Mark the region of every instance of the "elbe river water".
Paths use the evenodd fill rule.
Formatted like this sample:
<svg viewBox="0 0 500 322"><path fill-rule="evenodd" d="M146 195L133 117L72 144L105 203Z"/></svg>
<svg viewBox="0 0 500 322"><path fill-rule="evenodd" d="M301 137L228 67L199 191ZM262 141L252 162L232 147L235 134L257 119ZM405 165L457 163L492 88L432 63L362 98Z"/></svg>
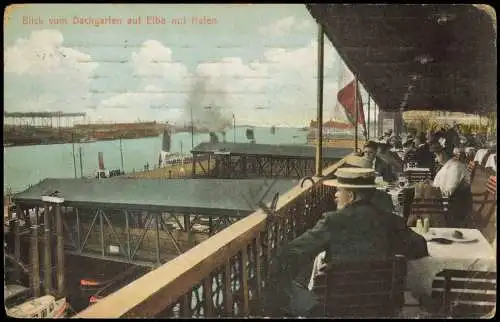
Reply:
<svg viewBox="0 0 500 322"><path fill-rule="evenodd" d="M75 170L73 156L73 144L56 144L47 145L4 147L4 195L9 189L13 192L20 192L46 178L75 178ZM82 146L82 161L83 175L92 175L98 167L98 152L103 152L105 168L111 170L121 168L120 140L102 141L74 144L77 176L80 176L80 169L79 146ZM147 162L152 170L157 165L162 145L162 134L156 137L122 140L122 145L125 173L144 170L144 166ZM254 132L256 143L269 144L292 144L303 145L307 144L307 136L308 132L298 128L276 128L275 134L272 134L270 128L262 127L255 127ZM181 132L173 134L171 144L171 152L181 152L188 153L191 149L191 133ZM235 136L236 142L248 142L246 135L247 127L237 127L235 135L232 129L226 129L226 140L232 143ZM194 145L209 141L209 133L194 134ZM221 141L223 137L218 133Z"/></svg>

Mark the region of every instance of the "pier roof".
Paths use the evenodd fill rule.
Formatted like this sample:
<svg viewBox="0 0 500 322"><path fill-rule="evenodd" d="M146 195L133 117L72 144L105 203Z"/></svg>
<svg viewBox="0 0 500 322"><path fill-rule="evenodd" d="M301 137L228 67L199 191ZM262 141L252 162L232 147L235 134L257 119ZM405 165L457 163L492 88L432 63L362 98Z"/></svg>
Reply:
<svg viewBox="0 0 500 322"><path fill-rule="evenodd" d="M410 109L444 110L472 113L482 113L488 111L496 111L497 76L496 21L495 9L489 5L455 4L305 4L308 10L318 23L322 24L325 33L344 61L374 99L381 109L388 110Z"/></svg>
<svg viewBox="0 0 500 322"><path fill-rule="evenodd" d="M166 212L187 213L220 216L243 217L255 211L257 202L264 196L263 202L270 203L276 192L283 194L298 184L298 180L284 179L275 180L255 179L236 180L224 179L140 179L121 178L99 179L53 179L49 178L12 197L15 203L30 205L34 206L43 204L41 197L57 191L59 197L64 198L63 206L78 207L121 208L143 210L154 210Z"/></svg>
<svg viewBox="0 0 500 322"><path fill-rule="evenodd" d="M210 143L204 142L193 148L192 153L208 153L213 154L222 153L229 153L232 155L250 155L269 156L280 157L303 158L315 158L316 147L307 145L274 145L250 143ZM323 159L341 159L352 152L352 149L348 148L323 148Z"/></svg>

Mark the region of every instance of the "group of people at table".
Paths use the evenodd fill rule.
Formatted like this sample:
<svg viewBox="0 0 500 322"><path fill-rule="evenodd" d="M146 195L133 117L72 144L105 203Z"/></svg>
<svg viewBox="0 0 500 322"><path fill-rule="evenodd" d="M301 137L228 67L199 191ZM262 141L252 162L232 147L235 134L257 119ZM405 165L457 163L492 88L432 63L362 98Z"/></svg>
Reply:
<svg viewBox="0 0 500 322"><path fill-rule="evenodd" d="M398 151L398 142L388 132L384 138L365 143L363 150L346 157L342 166L337 169L333 175L322 179L324 185L335 187L334 199L337 210L324 213L319 221L310 229L281 248L269 270L270 286L264 293L266 316L307 316L317 303L317 299L312 291L314 284L314 277L323 270L329 262L362 261L390 258L396 254L402 254L409 260L418 260L429 256L430 247L426 239L407 224L406 218L394 211L394 200L383 187L400 180L409 166L427 168L435 179L429 184L440 189L443 196L449 199L449 222L447 227L466 227L464 221L472 211L472 198L470 176L462 151L450 147L442 137L422 134L415 137L408 136L402 144L403 151Z"/></svg>

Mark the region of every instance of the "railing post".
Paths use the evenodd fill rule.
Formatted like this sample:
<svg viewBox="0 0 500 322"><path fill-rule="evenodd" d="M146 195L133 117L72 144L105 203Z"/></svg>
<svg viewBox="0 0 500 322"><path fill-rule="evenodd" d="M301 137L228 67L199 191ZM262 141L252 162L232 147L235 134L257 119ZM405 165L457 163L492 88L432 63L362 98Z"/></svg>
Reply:
<svg viewBox="0 0 500 322"><path fill-rule="evenodd" d="M317 49L318 53L317 72L318 81L317 82L317 127L318 131L316 153L316 176L321 176L323 168L322 163L323 132L323 86L324 78L323 80L324 72L324 35L323 26L318 22L318 44Z"/></svg>
<svg viewBox="0 0 500 322"><path fill-rule="evenodd" d="M359 118L359 112L358 99L359 101L358 94L358 90L359 82L356 76L355 81L355 91L354 95L355 115L355 151L358 151L358 128L359 122L358 124Z"/></svg>
<svg viewBox="0 0 500 322"><path fill-rule="evenodd" d="M368 133L367 132L367 137L369 140L371 136L370 135L370 109L371 97L372 96L368 95L368 118L367 131Z"/></svg>

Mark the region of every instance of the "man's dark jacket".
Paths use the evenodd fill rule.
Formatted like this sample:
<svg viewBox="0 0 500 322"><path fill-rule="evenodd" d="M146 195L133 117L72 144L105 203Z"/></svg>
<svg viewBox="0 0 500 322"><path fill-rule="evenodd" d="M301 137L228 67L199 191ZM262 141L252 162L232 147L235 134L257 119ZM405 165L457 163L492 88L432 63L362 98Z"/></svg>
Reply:
<svg viewBox="0 0 500 322"><path fill-rule="evenodd" d="M382 176L384 181L387 182L393 182L397 179L396 178L395 174L390 164L386 162L382 159L376 155L375 160L375 169L374 169L378 174L378 175Z"/></svg>
<svg viewBox="0 0 500 322"><path fill-rule="evenodd" d="M344 209L325 213L315 226L283 247L271 265L268 284L262 302L265 306L265 316L305 316L314 306L316 302L314 294L298 286L294 280L306 263L310 263L320 252L326 250L325 260L329 262L383 259L395 254L404 254L410 259L428 256L426 240L407 228L403 219L391 213L386 205L373 201L366 201L362 200L347 205Z"/></svg>

